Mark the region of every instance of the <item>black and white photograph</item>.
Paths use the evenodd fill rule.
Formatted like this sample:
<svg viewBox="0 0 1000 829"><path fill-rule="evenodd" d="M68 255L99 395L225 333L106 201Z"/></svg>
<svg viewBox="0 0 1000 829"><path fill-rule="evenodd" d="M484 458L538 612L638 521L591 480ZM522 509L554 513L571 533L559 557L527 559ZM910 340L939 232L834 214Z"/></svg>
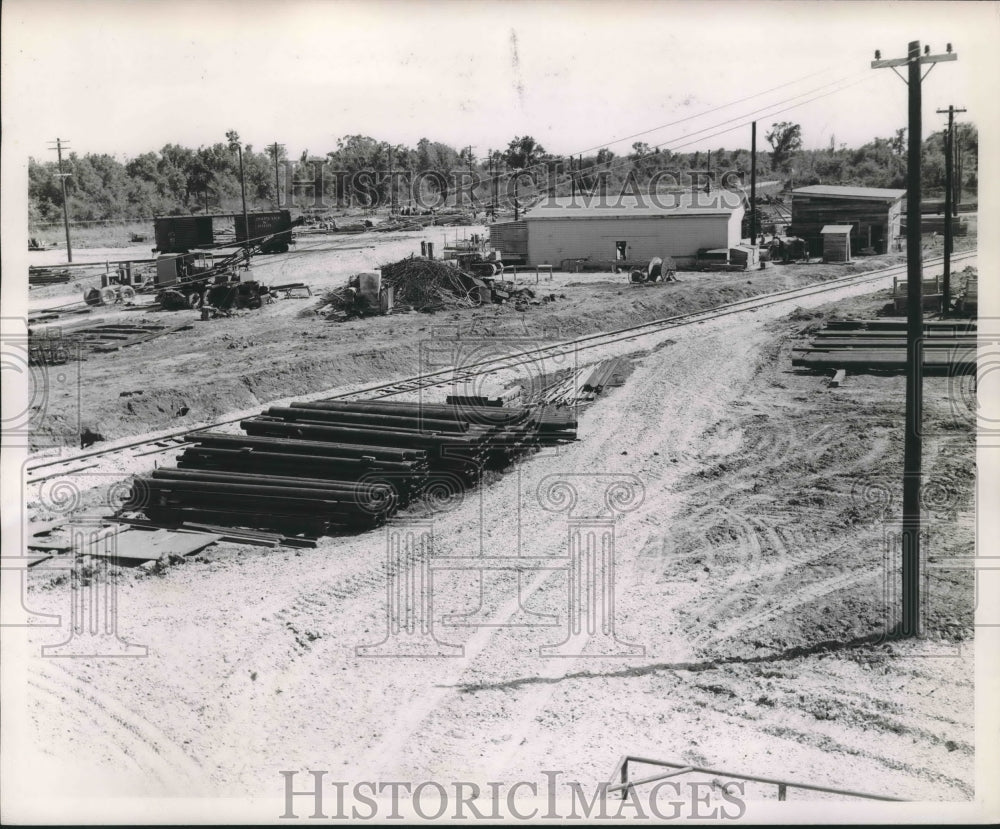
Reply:
<svg viewBox="0 0 1000 829"><path fill-rule="evenodd" d="M1000 299L998 289L1000 2L844 0L482 0L6 0L0 9L2 451L0 455L0 819L6 825L718 824L985 824L1000 821L1000 492Z"/></svg>

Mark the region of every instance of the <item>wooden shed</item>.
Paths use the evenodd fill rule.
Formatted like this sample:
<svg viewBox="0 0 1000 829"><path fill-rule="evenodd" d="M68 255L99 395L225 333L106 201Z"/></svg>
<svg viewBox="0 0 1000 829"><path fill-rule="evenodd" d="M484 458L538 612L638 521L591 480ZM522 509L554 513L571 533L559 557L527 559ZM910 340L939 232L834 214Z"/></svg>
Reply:
<svg viewBox="0 0 1000 829"><path fill-rule="evenodd" d="M850 237L853 229L853 225L826 225L820 231L823 243L823 258L824 262L842 263L851 261Z"/></svg>
<svg viewBox="0 0 1000 829"><path fill-rule="evenodd" d="M815 185L796 189L792 193L792 233L806 240L812 255L819 255L823 249L823 228L830 225L850 225L852 229L850 241L852 252L859 253L868 250L875 253L887 253L901 233L902 203L906 190L841 186Z"/></svg>

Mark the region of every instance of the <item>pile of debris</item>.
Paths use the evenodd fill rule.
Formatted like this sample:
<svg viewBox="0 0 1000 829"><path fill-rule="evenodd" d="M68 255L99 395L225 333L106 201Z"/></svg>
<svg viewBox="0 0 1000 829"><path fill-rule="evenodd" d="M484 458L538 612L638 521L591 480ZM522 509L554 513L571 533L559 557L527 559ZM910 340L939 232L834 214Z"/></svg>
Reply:
<svg viewBox="0 0 1000 829"><path fill-rule="evenodd" d="M538 295L532 288L495 277L504 270L501 262L488 262L480 257L471 257L464 263L413 256L381 267L380 274L360 274L350 278L348 284L325 292L315 311L329 319L340 319L376 313L390 313L392 309L428 312L479 306L490 303L503 304L512 303L519 312L566 296L549 293ZM366 292L365 284L372 286L367 292L370 296L367 307L359 308L358 297ZM392 298L382 302L381 293L387 293ZM485 273L487 265L492 276ZM479 268L479 273L469 271Z"/></svg>
<svg viewBox="0 0 1000 829"><path fill-rule="evenodd" d="M295 402L287 407L271 407L263 415L242 421L243 436L206 432L190 435L191 446L181 455L176 469L157 469L152 475L136 478L124 512L141 511L152 523L172 525L209 520L219 525L317 535L367 529L378 525L417 498L440 499L480 483L484 469L499 469L536 447L575 440L577 423L573 412L546 407L506 407L375 401L335 401Z"/></svg>
<svg viewBox="0 0 1000 829"><path fill-rule="evenodd" d="M477 223L479 215L467 212L443 213L428 211L422 214L401 212L399 216L390 217L374 229L381 232L389 232L413 229L418 227L437 226L471 226Z"/></svg>
<svg viewBox="0 0 1000 829"><path fill-rule="evenodd" d="M381 266L382 281L384 285L393 289L395 303L410 306L419 311L465 306L474 306L482 303L477 292L477 280L447 262L417 257L412 257Z"/></svg>
<svg viewBox="0 0 1000 829"><path fill-rule="evenodd" d="M380 289L391 289L394 307L425 312L446 309L477 306L483 302L485 283L444 261L414 257L381 266ZM326 291L320 300L318 311L329 319L352 314L357 310L358 285L355 277L346 285Z"/></svg>

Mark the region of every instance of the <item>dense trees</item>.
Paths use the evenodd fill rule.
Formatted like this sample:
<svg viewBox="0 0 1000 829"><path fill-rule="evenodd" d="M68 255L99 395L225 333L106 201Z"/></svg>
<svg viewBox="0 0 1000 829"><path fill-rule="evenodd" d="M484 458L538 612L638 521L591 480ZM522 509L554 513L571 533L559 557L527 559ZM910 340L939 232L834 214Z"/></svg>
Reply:
<svg viewBox="0 0 1000 829"><path fill-rule="evenodd" d="M238 210L240 199L238 155L223 141L194 149L168 143L160 151L143 153L123 162L108 154L69 155L64 161L70 217L74 221L120 221L174 213ZM489 160L423 137L414 148L389 144L367 135L346 135L337 141L336 148L318 157L305 150L297 161L314 165L297 170L294 181L315 181L317 172L324 175L332 191L324 193L328 200L351 198L356 203L388 202L390 157L396 176L396 204L405 205L411 195L399 180L400 172L417 178L424 197L441 204L455 192L454 172L472 168L486 178ZM758 177L778 177L797 186L817 183L866 185L876 187L906 187L906 130L852 149L832 141L826 150L802 150L799 125L781 122L766 135L773 151L758 153ZM683 183L685 174L707 167L706 153L676 153L635 141L629 154L620 157L606 147L574 163L577 184L589 191L602 179L610 192L625 182L647 182L660 171L670 171ZM29 161L29 221L34 225L62 221L62 198L56 161ZM275 206L274 148L258 152L248 145L242 149L250 209L269 208ZM556 161L532 136L517 136L498 154L500 172L533 171L543 180ZM965 196L976 190L978 171L978 134L974 124L957 124L958 157L956 166ZM944 184L944 139L941 131L930 134L923 144L923 179L929 194L940 192ZM728 171L749 173L750 152L720 148L711 152L711 168L719 176ZM559 191L569 193L569 164L562 164ZM300 207L314 204L302 186L293 188ZM521 197L530 197L530 181L521 176ZM284 148L278 147L278 162L288 162ZM479 192L482 198L489 187L485 182Z"/></svg>

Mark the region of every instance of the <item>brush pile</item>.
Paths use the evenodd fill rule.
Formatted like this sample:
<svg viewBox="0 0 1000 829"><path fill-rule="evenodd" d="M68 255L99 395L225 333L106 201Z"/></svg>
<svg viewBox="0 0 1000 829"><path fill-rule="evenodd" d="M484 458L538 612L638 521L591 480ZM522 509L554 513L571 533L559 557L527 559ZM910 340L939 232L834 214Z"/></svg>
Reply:
<svg viewBox="0 0 1000 829"><path fill-rule="evenodd" d="M476 288L472 278L455 267L443 261L412 257L394 263L383 265L381 271L383 285L394 288L394 300L397 305L407 305L419 311L425 311L479 305L479 300L469 294Z"/></svg>
<svg viewBox="0 0 1000 829"><path fill-rule="evenodd" d="M392 287L394 291L394 305L398 308L426 312L465 307L472 307L481 304L482 300L478 291L482 283L453 265L443 261L414 257L381 266L382 285ZM350 314L354 308L355 295L348 284L325 291L319 301L315 312L329 318L338 318L344 314ZM315 313L309 309L308 314Z"/></svg>

